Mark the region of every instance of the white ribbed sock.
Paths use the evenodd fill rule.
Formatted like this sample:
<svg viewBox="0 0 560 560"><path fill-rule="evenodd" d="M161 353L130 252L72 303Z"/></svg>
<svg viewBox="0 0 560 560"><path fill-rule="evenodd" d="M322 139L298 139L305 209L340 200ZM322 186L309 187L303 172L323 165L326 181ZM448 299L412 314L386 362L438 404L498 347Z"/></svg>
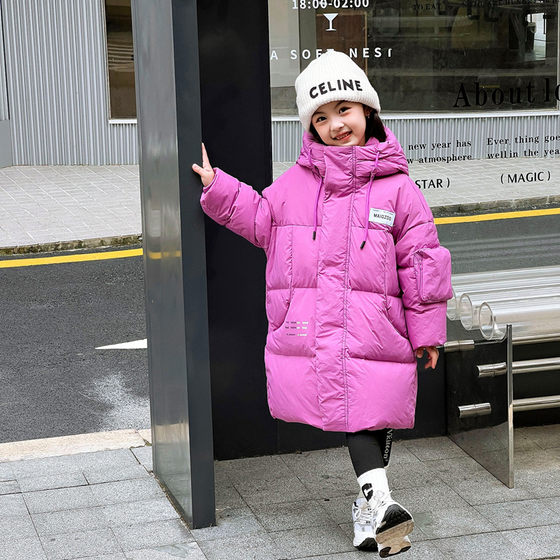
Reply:
<svg viewBox="0 0 560 560"><path fill-rule="evenodd" d="M358 483L364 496L369 502L374 498L377 502L380 496L386 497L390 497L390 493L385 468L377 468L365 472L357 478Z"/></svg>

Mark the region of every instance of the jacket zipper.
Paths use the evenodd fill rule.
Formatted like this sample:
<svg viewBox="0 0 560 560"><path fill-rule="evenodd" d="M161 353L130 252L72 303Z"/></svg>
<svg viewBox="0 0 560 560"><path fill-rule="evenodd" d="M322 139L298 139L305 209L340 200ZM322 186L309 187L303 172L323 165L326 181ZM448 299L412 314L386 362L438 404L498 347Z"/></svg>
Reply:
<svg viewBox="0 0 560 560"><path fill-rule="evenodd" d="M347 315L348 277L349 260L351 241L351 237L352 229L351 224L355 191L355 146L352 149L352 172L353 186L348 217L347 228L347 246L345 262L344 287L344 299L343 308L344 320L343 325L344 331L342 353L342 358L345 400L345 419L346 429L348 429L348 388L347 379L346 360L347 320Z"/></svg>
<svg viewBox="0 0 560 560"><path fill-rule="evenodd" d="M420 300L424 301L423 295L422 268L422 260L418 253L420 251L416 251L414 254L415 266L417 279L416 277Z"/></svg>

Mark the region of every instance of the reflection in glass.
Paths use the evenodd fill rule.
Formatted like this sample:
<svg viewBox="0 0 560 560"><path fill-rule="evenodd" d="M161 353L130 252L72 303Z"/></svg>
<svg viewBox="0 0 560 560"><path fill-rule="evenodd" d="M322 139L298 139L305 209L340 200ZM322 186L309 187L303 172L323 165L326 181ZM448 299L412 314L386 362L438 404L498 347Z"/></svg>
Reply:
<svg viewBox="0 0 560 560"><path fill-rule="evenodd" d="M296 115L295 94L287 89L301 70L314 58L326 49L336 49L347 53L365 70L379 93L384 111L413 112L458 112L528 109L556 109L558 101L558 2L554 0L533 0L516 2L501 0L420 2L416 0L379 0L375 2L345 1L334 4L334 0L298 2L293 0L280 0L269 3L271 39L271 63L273 114ZM290 34L280 32L288 27L292 30Z"/></svg>
<svg viewBox="0 0 560 560"><path fill-rule="evenodd" d="M134 77L133 41L132 32L131 7L130 0L105 0L105 6L107 37L107 56L109 80L110 118L136 118L136 107Z"/></svg>

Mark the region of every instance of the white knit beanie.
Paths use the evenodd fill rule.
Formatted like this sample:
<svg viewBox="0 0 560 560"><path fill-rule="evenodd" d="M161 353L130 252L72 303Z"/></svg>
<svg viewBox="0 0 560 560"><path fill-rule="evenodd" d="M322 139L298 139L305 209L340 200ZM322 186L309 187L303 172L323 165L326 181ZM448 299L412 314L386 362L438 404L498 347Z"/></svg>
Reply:
<svg viewBox="0 0 560 560"><path fill-rule="evenodd" d="M295 82L296 100L300 119L305 130L309 131L312 116L319 107L327 103L342 100L359 102L380 112L380 105L378 95L363 70L347 55L341 52L329 50L313 61L300 73Z"/></svg>

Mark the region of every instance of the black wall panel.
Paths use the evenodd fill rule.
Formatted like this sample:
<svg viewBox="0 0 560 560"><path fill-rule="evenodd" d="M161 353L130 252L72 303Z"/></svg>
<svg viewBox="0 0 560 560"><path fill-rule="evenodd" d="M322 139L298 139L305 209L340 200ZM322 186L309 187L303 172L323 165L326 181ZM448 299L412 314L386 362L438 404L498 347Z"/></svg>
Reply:
<svg viewBox="0 0 560 560"><path fill-rule="evenodd" d="M270 417L266 401L266 384L263 353L266 336L264 252L207 218L206 227L209 325L215 458L222 459L338 446L344 443L344 434L323 432L309 426L277 422ZM212 1L198 1L200 72L203 139L212 165L221 168L260 191L272 182L272 170L268 24L267 2L260 0ZM445 433L444 377L442 373L425 372L420 373L419 412L414 430L401 431L397 437L418 437Z"/></svg>
<svg viewBox="0 0 560 560"><path fill-rule="evenodd" d="M268 413L263 351L266 335L264 270L265 258L263 251L206 218L208 299L215 458L222 459L272 453L276 451L277 425ZM269 62L268 57L268 21L267 2L256 0L239 0L235 2L217 1L198 1L200 71L202 115L202 135L212 166L221 168L260 191L272 182Z"/></svg>

